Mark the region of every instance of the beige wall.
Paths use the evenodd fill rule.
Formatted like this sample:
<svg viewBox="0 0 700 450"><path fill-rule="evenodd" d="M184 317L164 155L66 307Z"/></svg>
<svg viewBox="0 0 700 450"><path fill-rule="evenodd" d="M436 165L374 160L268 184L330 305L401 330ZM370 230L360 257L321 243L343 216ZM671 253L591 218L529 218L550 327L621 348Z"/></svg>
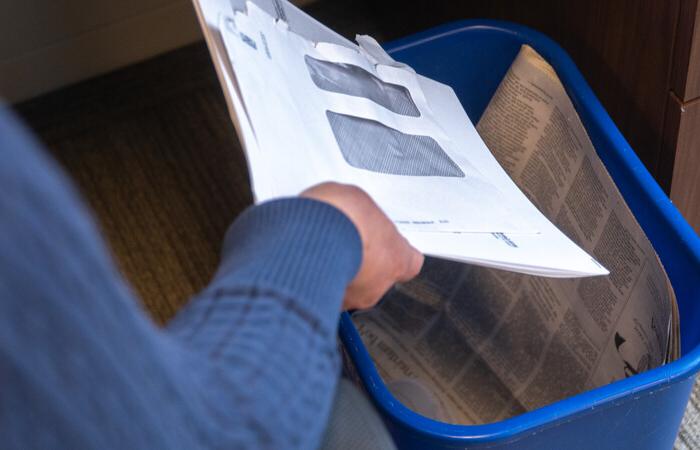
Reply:
<svg viewBox="0 0 700 450"><path fill-rule="evenodd" d="M0 96L11 102L20 101L155 55L200 39L200 33L191 0L0 0Z"/></svg>

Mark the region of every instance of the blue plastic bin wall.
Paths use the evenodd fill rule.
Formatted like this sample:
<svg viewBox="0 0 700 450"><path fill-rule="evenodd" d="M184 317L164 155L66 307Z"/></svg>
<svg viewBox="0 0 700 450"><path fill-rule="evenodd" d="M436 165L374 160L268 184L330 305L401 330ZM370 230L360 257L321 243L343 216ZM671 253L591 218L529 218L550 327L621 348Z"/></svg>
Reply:
<svg viewBox="0 0 700 450"><path fill-rule="evenodd" d="M383 415L401 449L440 449L444 448L569 450L610 449L658 450L672 448L700 362L700 241L641 163L613 123L570 58L558 45L542 34L514 24L491 21L464 21L433 29L392 43L386 47L395 59L408 63L420 73L449 85L454 89L471 119L477 121L523 43L529 44L554 66L574 104L598 153L659 255L671 279L679 303L682 340L682 358L672 363L615 383L581 394L504 421L478 426L462 426L440 423L413 413L394 399L382 382L348 315L341 317L340 334L346 350L365 389Z"/></svg>

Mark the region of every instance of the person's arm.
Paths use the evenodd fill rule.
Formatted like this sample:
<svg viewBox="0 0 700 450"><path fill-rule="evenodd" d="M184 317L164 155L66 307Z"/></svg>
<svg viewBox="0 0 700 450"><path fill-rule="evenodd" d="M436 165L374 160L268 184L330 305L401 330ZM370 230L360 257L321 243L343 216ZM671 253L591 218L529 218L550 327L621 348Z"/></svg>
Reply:
<svg viewBox="0 0 700 450"><path fill-rule="evenodd" d="M422 257L411 249L372 201L357 189L328 183L308 190L304 198L278 200L250 208L232 225L225 243L221 266L211 285L184 309L164 332L149 321L111 260L95 226L74 189L57 165L43 154L37 141L0 107L0 385L0 440L3 449L48 448L123 448L176 449L225 448L274 449L315 448L323 431L339 370L335 330L342 301L347 308L371 306L392 283L417 273Z"/></svg>
<svg viewBox="0 0 700 450"><path fill-rule="evenodd" d="M346 308L370 307L395 281L412 277L420 268L422 256L410 247L367 195L356 188L329 183L309 189L302 197L272 201L249 209L236 221L227 234L220 269L211 285L180 314L169 328L192 352L208 382L204 389L213 409L223 416L239 415L238 434L230 444L259 448L316 448L325 427L340 368L336 337L337 319L344 298Z"/></svg>

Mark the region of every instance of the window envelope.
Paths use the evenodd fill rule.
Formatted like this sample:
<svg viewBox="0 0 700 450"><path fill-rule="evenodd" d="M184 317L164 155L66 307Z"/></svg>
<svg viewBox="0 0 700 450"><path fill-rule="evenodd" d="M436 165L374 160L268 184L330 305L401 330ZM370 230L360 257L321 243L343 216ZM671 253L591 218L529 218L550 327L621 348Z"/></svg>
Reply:
<svg viewBox="0 0 700 450"><path fill-rule="evenodd" d="M406 134L373 120L326 111L326 114L337 142L345 160L353 167L381 173L398 175L421 176L464 177L463 171L451 159L434 139L428 136Z"/></svg>
<svg viewBox="0 0 700 450"><path fill-rule="evenodd" d="M410 93L406 87L384 82L361 67L349 64L324 61L305 55L305 60L308 70L315 85L322 90L353 96L366 98L397 114L414 117L419 117L420 113L412 99Z"/></svg>

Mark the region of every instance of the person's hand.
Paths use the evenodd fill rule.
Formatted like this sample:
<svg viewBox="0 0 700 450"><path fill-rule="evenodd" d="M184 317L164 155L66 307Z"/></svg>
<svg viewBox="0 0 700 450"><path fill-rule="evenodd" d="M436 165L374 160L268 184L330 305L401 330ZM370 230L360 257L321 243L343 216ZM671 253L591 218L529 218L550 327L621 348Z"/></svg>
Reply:
<svg viewBox="0 0 700 450"><path fill-rule="evenodd" d="M342 309L365 309L374 306L385 293L397 282L408 281L419 273L424 259L423 255L410 245L406 239L400 235L395 226L368 195L358 187L330 182L326 182L312 187L301 193L302 197L313 198L330 204L346 214L355 225L362 239L363 253L361 266L357 274L347 288Z"/></svg>

